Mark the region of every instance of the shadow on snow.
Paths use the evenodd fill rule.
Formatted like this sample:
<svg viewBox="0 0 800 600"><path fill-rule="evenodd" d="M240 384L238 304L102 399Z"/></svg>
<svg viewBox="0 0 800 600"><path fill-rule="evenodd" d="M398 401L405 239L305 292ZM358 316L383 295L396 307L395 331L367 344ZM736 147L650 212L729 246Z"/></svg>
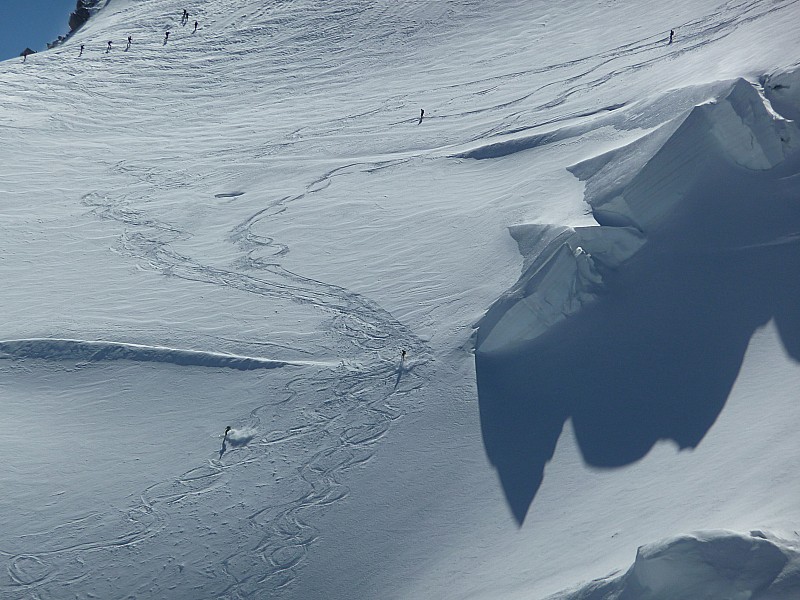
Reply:
<svg viewBox="0 0 800 600"><path fill-rule="evenodd" d="M549 329L542 335L510 351L482 353L479 345L488 332L477 331L476 369L482 431L486 452L497 470L510 508L521 525L542 482L544 466L551 458L565 421L571 418L582 455L588 464L600 467L620 467L641 459L658 440L672 440L681 448L696 448L723 409L754 331L774 319L788 354L800 362L800 187L790 168L785 173L745 171L721 165L716 178L710 175L696 185L679 211L660 230L648 233L648 243L617 270L602 273L605 287L598 299Z"/></svg>

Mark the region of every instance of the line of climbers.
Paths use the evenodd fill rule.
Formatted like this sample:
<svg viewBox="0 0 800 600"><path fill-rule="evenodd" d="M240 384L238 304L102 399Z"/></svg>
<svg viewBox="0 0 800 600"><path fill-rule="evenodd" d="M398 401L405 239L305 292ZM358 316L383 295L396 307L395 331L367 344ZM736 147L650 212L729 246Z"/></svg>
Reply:
<svg viewBox="0 0 800 600"><path fill-rule="evenodd" d="M181 25L184 26L189 22L189 12L184 8L181 18ZM127 44L124 51L128 51L131 48L133 40L132 36L130 34L127 39ZM113 44L113 40L108 40L105 54L109 53L112 49ZM168 44L170 32L168 29L163 40L163 45ZM195 20L192 34L198 32L199 22ZM81 44L78 56L82 56L86 45Z"/></svg>

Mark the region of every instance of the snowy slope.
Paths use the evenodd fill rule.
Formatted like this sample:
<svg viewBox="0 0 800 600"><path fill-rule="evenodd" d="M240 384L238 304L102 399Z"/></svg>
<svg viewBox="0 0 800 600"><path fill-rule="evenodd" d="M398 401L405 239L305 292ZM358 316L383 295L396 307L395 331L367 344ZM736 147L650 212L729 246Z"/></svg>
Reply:
<svg viewBox="0 0 800 600"><path fill-rule="evenodd" d="M0 596L11 598L267 598L800 598L796 569L799 484L795 483L798 370L797 294L800 88L797 1L639 3L626 1L261 2L254 0L110 0L65 45L1 67L0 254L0 390L4 534L0 540Z"/></svg>

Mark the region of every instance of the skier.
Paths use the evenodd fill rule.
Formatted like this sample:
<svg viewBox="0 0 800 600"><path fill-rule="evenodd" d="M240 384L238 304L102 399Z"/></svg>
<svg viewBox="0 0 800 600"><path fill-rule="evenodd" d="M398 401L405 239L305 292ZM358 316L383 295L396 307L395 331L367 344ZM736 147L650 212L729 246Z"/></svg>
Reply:
<svg viewBox="0 0 800 600"><path fill-rule="evenodd" d="M163 44L166 45L168 40L169 34L171 32L167 31L165 32L165 36Z"/></svg>
<svg viewBox="0 0 800 600"><path fill-rule="evenodd" d="M108 43L106 52L108 54L112 47L112 41L109 40Z"/></svg>
<svg viewBox="0 0 800 600"><path fill-rule="evenodd" d="M418 123L418 125L421 124L422 121L424 116L424 109L421 109L419 118Z"/></svg>
<svg viewBox="0 0 800 600"><path fill-rule="evenodd" d="M671 44L673 43L674 31L675 30L671 30L670 33L669 38L669 42L667 43Z"/></svg>
<svg viewBox="0 0 800 600"><path fill-rule="evenodd" d="M129 35L127 39L127 44L126 51L131 47L132 41L132 36Z"/></svg>
<svg viewBox="0 0 800 600"><path fill-rule="evenodd" d="M219 459L221 459L225 452L227 448L226 443L228 434L232 427L228 426L227 425L224 435L221 448L219 452Z"/></svg>
<svg viewBox="0 0 800 600"><path fill-rule="evenodd" d="M401 352L401 362L404 362L406 357L406 351L404 348Z"/></svg>
<svg viewBox="0 0 800 600"><path fill-rule="evenodd" d="M193 34L194 33L197 31L199 23L197 22L199 21L195 21L194 26Z"/></svg>
<svg viewBox="0 0 800 600"><path fill-rule="evenodd" d="M79 57L82 56L84 49L84 47L83 43L80 47Z"/></svg>

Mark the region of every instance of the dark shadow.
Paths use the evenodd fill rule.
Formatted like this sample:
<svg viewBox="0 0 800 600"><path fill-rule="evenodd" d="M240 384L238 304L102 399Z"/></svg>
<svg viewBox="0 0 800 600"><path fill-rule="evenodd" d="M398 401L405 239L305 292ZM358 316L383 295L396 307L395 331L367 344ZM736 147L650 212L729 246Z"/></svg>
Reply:
<svg viewBox="0 0 800 600"><path fill-rule="evenodd" d="M222 445L219 454L219 459L221 459L227 448L226 444L227 438L227 436L223 438Z"/></svg>
<svg viewBox="0 0 800 600"><path fill-rule="evenodd" d="M681 448L697 447L723 409L754 331L774 319L788 354L800 361L800 187L789 166L781 173L744 171L721 164L691 190L682 209L657 231L648 232L646 245L618 270L603 272L605 288L598 299L549 329L541 336L512 351L487 354L480 351L481 331L477 334L476 369L482 431L486 453L497 470L512 513L521 525L541 484L546 463L550 460L566 420L571 418L582 455L589 465L615 468L641 459L658 440L672 440Z"/></svg>
<svg viewBox="0 0 800 600"><path fill-rule="evenodd" d="M394 387L395 391L397 389L400 383L404 369L404 364L402 360L401 362L397 369L397 376Z"/></svg>

